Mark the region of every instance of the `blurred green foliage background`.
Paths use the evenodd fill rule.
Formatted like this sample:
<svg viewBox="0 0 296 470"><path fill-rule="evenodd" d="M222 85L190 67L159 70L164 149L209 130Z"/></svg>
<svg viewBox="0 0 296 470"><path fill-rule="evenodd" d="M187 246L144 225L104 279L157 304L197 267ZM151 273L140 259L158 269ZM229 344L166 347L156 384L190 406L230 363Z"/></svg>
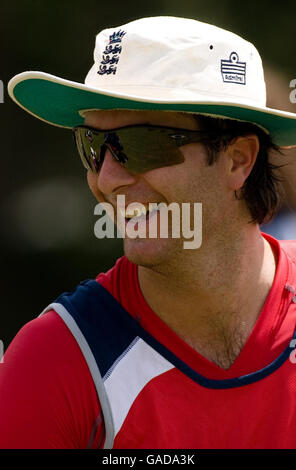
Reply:
<svg viewBox="0 0 296 470"><path fill-rule="evenodd" d="M35 317L63 291L70 290L83 279L96 276L99 272L109 269L122 254L122 240L96 240L93 231L95 217L93 213L95 201L87 186L85 172L80 162L69 131L48 125L34 118L15 105L5 90L4 103L0 105L1 121L1 183L0 187L1 243L1 296L0 337L3 341L5 349L22 325ZM234 0L151 0L147 2L130 0L112 1L89 0L85 1L65 0L18 0L1 2L1 70L0 77L6 89L9 79L18 73L27 70L39 70L82 83L92 64L95 35L105 27L115 27L140 17L163 15L188 17L215 24L237 33L255 44L261 54L264 65L273 67L283 78L287 90L281 104L281 109L289 109L289 81L296 77L295 40L295 23L296 3L290 0L283 2L250 0L246 2Z"/></svg>

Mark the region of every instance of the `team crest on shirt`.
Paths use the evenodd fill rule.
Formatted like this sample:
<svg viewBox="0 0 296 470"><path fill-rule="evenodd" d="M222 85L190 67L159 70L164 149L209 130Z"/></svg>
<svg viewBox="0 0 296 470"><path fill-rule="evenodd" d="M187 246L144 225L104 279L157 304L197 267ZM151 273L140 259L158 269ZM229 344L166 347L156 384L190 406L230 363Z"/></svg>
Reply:
<svg viewBox="0 0 296 470"><path fill-rule="evenodd" d="M121 43L122 39L126 32L120 30L113 33L109 36L109 42L104 51L103 52L102 61L101 59L99 70L97 73L101 75L108 74L106 75L112 74L116 74L117 67L122 49Z"/></svg>
<svg viewBox="0 0 296 470"><path fill-rule="evenodd" d="M235 52L231 52L229 59L221 60L221 70L223 81L229 83L235 83L245 85L246 83L246 62L240 62L238 54Z"/></svg>

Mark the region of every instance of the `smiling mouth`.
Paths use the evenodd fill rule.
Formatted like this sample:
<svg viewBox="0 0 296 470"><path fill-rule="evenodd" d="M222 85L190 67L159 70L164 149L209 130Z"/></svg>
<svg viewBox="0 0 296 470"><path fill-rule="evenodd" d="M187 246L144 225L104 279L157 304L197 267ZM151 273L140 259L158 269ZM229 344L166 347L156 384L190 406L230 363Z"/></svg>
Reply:
<svg viewBox="0 0 296 470"><path fill-rule="evenodd" d="M121 216L127 221L133 220L137 220L145 218L149 218L151 215L155 213L161 209L161 204L163 203L150 203L148 204L143 204L139 207L138 207L131 209L128 207L125 209L120 209Z"/></svg>

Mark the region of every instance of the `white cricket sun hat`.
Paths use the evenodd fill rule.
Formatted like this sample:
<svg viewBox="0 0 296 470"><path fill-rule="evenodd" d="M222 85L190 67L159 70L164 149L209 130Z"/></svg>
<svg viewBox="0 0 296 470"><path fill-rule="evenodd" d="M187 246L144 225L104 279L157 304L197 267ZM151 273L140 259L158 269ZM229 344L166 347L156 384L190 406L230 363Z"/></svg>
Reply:
<svg viewBox="0 0 296 470"><path fill-rule="evenodd" d="M24 109L38 118L54 125L69 128L83 124L85 111L92 109L115 109L180 111L234 119L255 123L270 133L275 143L282 146L296 145L296 114L273 109L266 107L266 90L262 62L258 52L253 45L235 34L212 25L190 19L171 17L150 17L137 20L121 26L104 30L97 35L94 53L94 63L83 84L71 81L42 72L30 71L21 73L12 78L8 85L9 96Z"/></svg>

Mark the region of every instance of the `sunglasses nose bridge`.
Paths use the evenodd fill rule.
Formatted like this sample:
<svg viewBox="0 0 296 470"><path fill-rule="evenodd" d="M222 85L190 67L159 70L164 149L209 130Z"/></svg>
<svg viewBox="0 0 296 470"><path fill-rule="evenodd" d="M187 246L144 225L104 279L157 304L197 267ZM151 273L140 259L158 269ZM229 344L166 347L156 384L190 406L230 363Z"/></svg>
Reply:
<svg viewBox="0 0 296 470"><path fill-rule="evenodd" d="M120 160L115 151L109 144L108 144L105 143L101 145L100 154L100 161L103 163L107 149L110 153L113 159L119 162L120 162Z"/></svg>
<svg viewBox="0 0 296 470"><path fill-rule="evenodd" d="M108 150L110 151L111 155L114 160L119 161L119 159L115 152L114 153L114 149L111 148L111 146L105 143L104 143L100 146L99 151L99 166L101 170L105 157L107 149ZM99 169L97 169L97 173L99 170Z"/></svg>
<svg viewBox="0 0 296 470"><path fill-rule="evenodd" d="M107 149L109 150L113 158L118 161L118 157L117 156L116 151L113 146L113 149L112 146L110 144L106 143L104 144L105 148L105 153Z"/></svg>
<svg viewBox="0 0 296 470"><path fill-rule="evenodd" d="M126 188L136 183L135 176L130 173L128 169L123 166L114 153L114 152L108 145L104 144L102 146L102 152L104 155L103 159L101 159L101 165L99 171L96 172L96 183L97 187L102 194L108 195L112 194L120 188Z"/></svg>
<svg viewBox="0 0 296 470"><path fill-rule="evenodd" d="M101 145L100 152L100 169L97 173L101 172L105 161L106 161L106 152L109 151L112 158L110 162L113 160L114 161L120 164L121 167L124 167L124 162L125 162L120 155L117 154L115 149L110 145L106 143L105 143Z"/></svg>

